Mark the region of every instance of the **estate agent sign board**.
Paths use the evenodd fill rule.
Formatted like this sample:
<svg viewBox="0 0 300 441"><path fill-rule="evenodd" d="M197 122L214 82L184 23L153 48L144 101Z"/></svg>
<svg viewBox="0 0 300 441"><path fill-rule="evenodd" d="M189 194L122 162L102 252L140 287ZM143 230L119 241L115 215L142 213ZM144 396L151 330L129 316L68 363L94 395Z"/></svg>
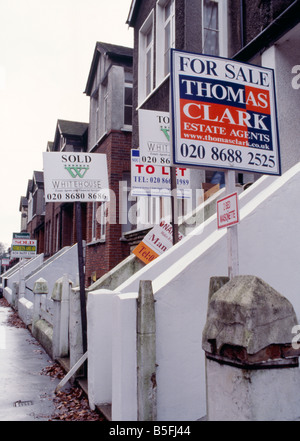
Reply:
<svg viewBox="0 0 300 441"><path fill-rule="evenodd" d="M236 192L229 195L217 201L217 219L218 229L224 228L226 227L230 227L239 223L238 197Z"/></svg>
<svg viewBox="0 0 300 441"><path fill-rule="evenodd" d="M267 68L243 63L223 58L174 50L171 50L171 91L172 113L172 145L173 165L209 167L276 175L280 174L280 157L278 137L274 80L274 70Z"/></svg>
<svg viewBox="0 0 300 441"><path fill-rule="evenodd" d="M170 115L168 112L164 112L140 109L138 112L139 124L139 140L140 144L139 146L141 154L141 162L149 164L165 166L171 164L170 133Z"/></svg>
<svg viewBox="0 0 300 441"><path fill-rule="evenodd" d="M136 256L145 263L147 264L162 254L173 245L173 235L172 226L166 221L162 220L159 224L154 226L146 235L137 247L132 251ZM180 241L183 237L179 232L179 239Z"/></svg>
<svg viewBox="0 0 300 441"><path fill-rule="evenodd" d="M37 252L37 242L36 240L28 239L14 239L12 240L11 251L11 258L31 258L36 256Z"/></svg>
<svg viewBox="0 0 300 441"><path fill-rule="evenodd" d="M30 239L30 233L24 232L21 232L17 233L13 233L13 239Z"/></svg>
<svg viewBox="0 0 300 441"><path fill-rule="evenodd" d="M109 196L107 162L105 154L91 153L50 152L43 152L44 175L45 197L45 202L82 202L109 201Z"/></svg>
<svg viewBox="0 0 300 441"><path fill-rule="evenodd" d="M157 166L142 160L140 150L136 149L131 149L131 192L132 196L154 196L171 197L171 185L170 166ZM176 168L176 176L177 186L176 193L178 198L183 199L191 197L190 178L190 170L184 167Z"/></svg>

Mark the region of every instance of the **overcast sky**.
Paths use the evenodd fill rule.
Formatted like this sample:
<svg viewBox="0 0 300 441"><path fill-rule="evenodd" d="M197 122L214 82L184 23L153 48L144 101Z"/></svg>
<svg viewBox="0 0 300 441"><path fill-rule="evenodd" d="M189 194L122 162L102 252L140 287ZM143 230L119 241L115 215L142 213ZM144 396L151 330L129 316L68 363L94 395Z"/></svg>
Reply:
<svg viewBox="0 0 300 441"><path fill-rule="evenodd" d="M88 122L89 108L89 99L84 92L96 42L100 41L133 47L133 32L126 23L132 0L0 0L0 112L1 134L1 196L0 241L10 247L13 232L19 232L21 216L19 210L20 197L26 194L28 180L32 178L33 171L43 169L42 152L46 150L47 142L53 140L58 119Z"/></svg>

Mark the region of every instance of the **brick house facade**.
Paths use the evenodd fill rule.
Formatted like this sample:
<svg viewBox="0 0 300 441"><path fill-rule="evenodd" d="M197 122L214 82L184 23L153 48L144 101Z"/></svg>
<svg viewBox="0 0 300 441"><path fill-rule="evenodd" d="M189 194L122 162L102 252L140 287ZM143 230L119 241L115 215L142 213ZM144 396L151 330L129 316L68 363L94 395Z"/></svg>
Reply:
<svg viewBox="0 0 300 441"><path fill-rule="evenodd" d="M39 254L44 252L44 224L45 212L44 191L44 187L43 172L39 171L33 171L33 177L28 182L26 197L28 202L27 221L27 231L32 239L37 240L37 253Z"/></svg>
<svg viewBox="0 0 300 441"><path fill-rule="evenodd" d="M92 153L103 153L107 155L108 177L111 196L108 203L87 203L86 261L86 280L87 286L106 273L129 255L129 247L123 235L127 225L127 221L122 224L120 217L120 202L121 196L119 192L120 186L125 185L130 174L131 128L132 104L131 100L132 84L132 49L120 46L97 42L85 91L86 95L90 97L90 116L88 146L88 151Z"/></svg>
<svg viewBox="0 0 300 441"><path fill-rule="evenodd" d="M120 196L119 191L119 184L124 178L124 172L129 172L130 168L130 164L131 134L117 131L112 131L93 153L105 153L107 156L109 187L111 191L111 202L107 203L105 211L106 217L110 216L107 223L103 226L95 219L95 211L98 212L97 219L101 214L101 203L96 203L94 207L91 203L87 204L87 234L86 257L86 279L88 284L107 272L115 266L129 254L129 250L127 242L122 239L122 225L120 224L119 201ZM110 213L109 204L115 204L116 210Z"/></svg>
<svg viewBox="0 0 300 441"><path fill-rule="evenodd" d="M46 202L45 215L45 228L44 251L45 258L50 257L64 247L72 245L76 243L75 211L73 203ZM85 152L87 148L87 141L88 123L70 121L62 120L58 120L53 143L48 141L47 152L57 152L61 151L72 152ZM81 204L82 208L83 232L83 238L85 241L86 233L86 204Z"/></svg>
<svg viewBox="0 0 300 441"><path fill-rule="evenodd" d="M300 64L295 55L299 46L299 38L292 29L299 21L299 1L287 0L254 1L244 0L132 0L127 20L128 25L134 29L134 52L133 75L134 80L133 97L133 148L139 148L139 110L154 110L164 112L169 112L170 69L168 56L171 48L189 52L225 57L260 65L265 65L277 70L279 79L278 83L277 98L279 103L285 102L288 108L300 108L295 93L288 96L281 85L284 81L284 76L290 76L293 65ZM191 169L195 188L209 189L215 182L224 185L224 173L211 169L198 168L197 172ZM262 53L290 29L290 36L281 42L282 48L277 45L275 58L268 56L268 62L263 60ZM252 173L236 173L236 184L247 185L257 179L261 175ZM292 154L284 154L284 161L290 164L300 159L299 154L291 139L288 149L293 150ZM285 138L290 138L295 128L292 124ZM128 240L136 240L136 233L129 235ZM146 232L141 228L139 241ZM293 121L285 116L285 120ZM292 43L287 47L287 41ZM288 101L294 105L289 106Z"/></svg>
<svg viewBox="0 0 300 441"><path fill-rule="evenodd" d="M127 194L120 194L119 189L127 188L130 177L130 161L132 122L132 49L120 46L97 42L85 90L86 95L90 98L90 123L58 120L53 142L48 142L47 152L79 152L102 153L107 155L108 172L111 201L106 203L81 203L82 221L82 235L85 242L85 265L86 285L100 277L129 255L130 249L123 233L130 228L127 218ZM33 238L38 239L38 252L49 258L64 247L77 243L75 208L74 203L48 203L44 201L43 172L34 172L33 179L28 182L26 199L28 206L27 230ZM125 221L120 219L125 215Z"/></svg>

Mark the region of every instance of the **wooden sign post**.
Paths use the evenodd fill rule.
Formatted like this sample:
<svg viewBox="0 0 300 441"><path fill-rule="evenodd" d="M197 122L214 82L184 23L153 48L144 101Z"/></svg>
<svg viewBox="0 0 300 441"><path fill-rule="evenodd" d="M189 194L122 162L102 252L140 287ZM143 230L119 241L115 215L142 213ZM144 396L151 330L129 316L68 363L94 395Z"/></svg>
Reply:
<svg viewBox="0 0 300 441"><path fill-rule="evenodd" d="M85 283L84 262L83 249L82 226L82 218L81 205L80 201L75 203L76 217L76 232L77 236L78 258L79 278L80 298L81 310L82 332L82 337L83 353L85 354L87 350L87 325L86 304Z"/></svg>

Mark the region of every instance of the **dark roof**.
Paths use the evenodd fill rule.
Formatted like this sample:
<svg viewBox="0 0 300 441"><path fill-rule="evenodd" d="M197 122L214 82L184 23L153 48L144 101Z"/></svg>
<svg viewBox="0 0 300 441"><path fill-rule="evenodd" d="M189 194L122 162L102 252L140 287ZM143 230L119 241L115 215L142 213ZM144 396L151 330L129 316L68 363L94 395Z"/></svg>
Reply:
<svg viewBox="0 0 300 441"><path fill-rule="evenodd" d="M88 123L78 122L63 120L58 120L57 125L59 130L62 135L71 136L80 136L78 137L84 136L88 128Z"/></svg>
<svg viewBox="0 0 300 441"><path fill-rule="evenodd" d="M59 141L61 136L75 139L84 140L87 134L89 125L88 123L73 121L58 119L55 132L54 143L48 142L47 147L47 151L55 151L59 150Z"/></svg>
<svg viewBox="0 0 300 441"><path fill-rule="evenodd" d="M126 23L131 27L134 27L134 22L136 18L139 7L141 3L141 0L132 0L132 2L130 8L130 9Z"/></svg>
<svg viewBox="0 0 300 441"><path fill-rule="evenodd" d="M23 210L22 209L22 207L28 207L28 201L26 197L25 196L21 196L20 200L19 211Z"/></svg>
<svg viewBox="0 0 300 441"><path fill-rule="evenodd" d="M29 198L29 193L31 192L32 188L32 184L33 182L31 178L30 180L28 180L26 195L27 201Z"/></svg>
<svg viewBox="0 0 300 441"><path fill-rule="evenodd" d="M48 141L47 146L47 150L45 151L51 152L53 149L53 145L55 144L51 141Z"/></svg>
<svg viewBox="0 0 300 441"><path fill-rule="evenodd" d="M37 184L38 183L43 183L44 181L44 175L42 171L34 171L33 173L33 177Z"/></svg>
<svg viewBox="0 0 300 441"><path fill-rule="evenodd" d="M132 58L133 54L133 48L126 47L118 45L107 43L101 42L97 42L96 45L96 49L97 49L101 52L110 57L127 57Z"/></svg>
<svg viewBox="0 0 300 441"><path fill-rule="evenodd" d="M128 65L128 63L132 66L133 56L133 48L126 47L118 45L107 43L101 42L97 42L95 48L90 70L86 86L84 93L90 96L94 79L97 69L97 67L101 54L106 56L115 62L120 62Z"/></svg>

